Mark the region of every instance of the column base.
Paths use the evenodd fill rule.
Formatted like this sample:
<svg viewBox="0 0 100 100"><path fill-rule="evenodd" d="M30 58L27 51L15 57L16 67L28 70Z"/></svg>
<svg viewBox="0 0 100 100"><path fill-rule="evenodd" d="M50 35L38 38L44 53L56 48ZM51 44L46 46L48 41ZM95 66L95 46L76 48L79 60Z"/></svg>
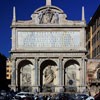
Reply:
<svg viewBox="0 0 100 100"><path fill-rule="evenodd" d="M79 86L79 92L82 93L86 91L86 86Z"/></svg>
<svg viewBox="0 0 100 100"><path fill-rule="evenodd" d="M64 92L64 90L63 86L55 86L55 92Z"/></svg>
<svg viewBox="0 0 100 100"><path fill-rule="evenodd" d="M32 86L32 92L37 93L35 92L40 92L39 86Z"/></svg>

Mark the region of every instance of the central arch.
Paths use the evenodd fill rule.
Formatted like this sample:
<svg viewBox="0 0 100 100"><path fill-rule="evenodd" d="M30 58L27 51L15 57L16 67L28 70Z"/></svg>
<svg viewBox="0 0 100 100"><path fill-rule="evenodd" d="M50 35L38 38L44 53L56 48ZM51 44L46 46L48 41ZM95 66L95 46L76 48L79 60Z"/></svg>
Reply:
<svg viewBox="0 0 100 100"><path fill-rule="evenodd" d="M54 81L56 77L56 75L55 70L57 65L56 62L55 62L52 60L45 60L45 62L44 60L40 66L40 91L43 92L50 92L54 91L54 85L55 85Z"/></svg>

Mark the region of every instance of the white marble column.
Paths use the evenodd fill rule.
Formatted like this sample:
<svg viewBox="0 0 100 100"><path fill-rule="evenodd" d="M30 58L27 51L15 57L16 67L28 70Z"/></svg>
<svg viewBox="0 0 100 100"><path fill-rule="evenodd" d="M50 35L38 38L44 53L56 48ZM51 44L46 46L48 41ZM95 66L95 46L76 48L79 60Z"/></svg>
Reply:
<svg viewBox="0 0 100 100"><path fill-rule="evenodd" d="M62 68L63 70L62 65L62 58L59 58L59 69L58 67L59 71L58 69L59 74L58 78L59 76L59 86L57 87L55 92L58 92L63 91L63 74L62 70L63 72Z"/></svg>
<svg viewBox="0 0 100 100"><path fill-rule="evenodd" d="M35 69L34 62L31 69L31 78L32 86L33 86L36 84L35 81L36 83L35 78L35 74L36 76L35 71Z"/></svg>
<svg viewBox="0 0 100 100"><path fill-rule="evenodd" d="M87 59L83 58L83 75L84 73L83 78L83 86L87 85L86 84L86 60Z"/></svg>
<svg viewBox="0 0 100 100"><path fill-rule="evenodd" d="M37 87L38 83L38 58L35 58L35 84Z"/></svg>
<svg viewBox="0 0 100 100"><path fill-rule="evenodd" d="M81 93L85 88L85 79L86 81L85 73L86 75L85 70L86 70L85 67L85 60L86 59L82 58L82 67L81 74L82 72L81 76L81 80L80 87L81 85L80 90Z"/></svg>
<svg viewBox="0 0 100 100"><path fill-rule="evenodd" d="M39 86L38 88L39 84L39 78L40 76L38 72L38 58L36 56L35 61L35 83L34 90L37 91L35 90L39 91Z"/></svg>
<svg viewBox="0 0 100 100"><path fill-rule="evenodd" d="M85 67L84 62L84 58L82 58L82 75L83 73L82 78L82 87L84 84L84 73L85 75L84 70L84 65Z"/></svg>
<svg viewBox="0 0 100 100"><path fill-rule="evenodd" d="M63 80L63 75L62 68L63 70L62 62L62 58L59 58L59 77L60 81L59 79L59 85L62 86Z"/></svg>

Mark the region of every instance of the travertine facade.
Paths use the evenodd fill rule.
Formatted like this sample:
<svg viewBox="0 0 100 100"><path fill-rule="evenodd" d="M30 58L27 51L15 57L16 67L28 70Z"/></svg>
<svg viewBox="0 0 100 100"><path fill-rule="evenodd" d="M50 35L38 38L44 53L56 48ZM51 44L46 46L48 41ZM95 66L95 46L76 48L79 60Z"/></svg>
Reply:
<svg viewBox="0 0 100 100"><path fill-rule="evenodd" d="M86 26L84 18L84 13L83 11L82 21L75 21L67 20L67 15L59 8L51 5L51 0L48 1L50 2L46 2L46 6L44 6L36 10L31 16L32 19L27 21L16 21L15 11L14 7L14 12L12 26L12 46L11 50L12 66L12 74L11 85L12 89L17 90L32 91L37 90L40 92L45 92L50 91L54 92L67 91L75 91L80 92L84 90L86 86L86 57L85 52L86 54L86 49L85 45L86 41L85 42L86 33L85 28Z"/></svg>

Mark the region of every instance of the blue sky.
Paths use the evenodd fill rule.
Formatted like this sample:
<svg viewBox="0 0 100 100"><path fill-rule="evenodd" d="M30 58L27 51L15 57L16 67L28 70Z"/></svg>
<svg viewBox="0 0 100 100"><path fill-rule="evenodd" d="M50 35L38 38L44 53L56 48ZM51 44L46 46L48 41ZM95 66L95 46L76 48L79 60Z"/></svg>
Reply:
<svg viewBox="0 0 100 100"><path fill-rule="evenodd" d="M11 30L10 26L12 22L13 12L12 14L13 10L13 6L17 7L16 8L16 14L17 20L28 20L32 18L30 17L33 12L38 8L45 5L45 1L47 0L0 0L0 53L1 53L7 57L11 56L10 55L9 50L10 52L11 46ZM57 6L63 10L67 15L69 20L81 20L81 11L83 5L85 8L85 14L86 22L88 23L90 19L93 15L100 3L100 0L52 0L52 5Z"/></svg>

